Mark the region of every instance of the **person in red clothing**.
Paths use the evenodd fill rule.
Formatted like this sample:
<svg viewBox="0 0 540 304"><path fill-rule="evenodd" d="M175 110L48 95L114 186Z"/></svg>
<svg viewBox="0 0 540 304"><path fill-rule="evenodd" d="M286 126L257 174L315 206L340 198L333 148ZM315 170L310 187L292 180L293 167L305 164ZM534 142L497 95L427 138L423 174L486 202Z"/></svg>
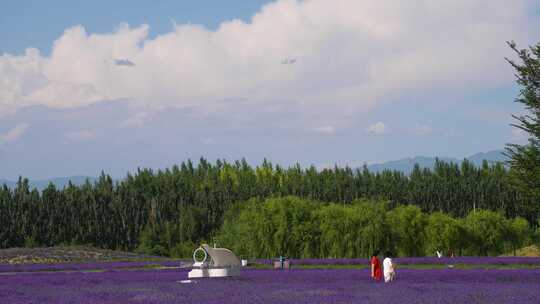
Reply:
<svg viewBox="0 0 540 304"><path fill-rule="evenodd" d="M380 262L378 258L379 252L379 250L376 250L373 254L371 258L371 276L374 280L379 281L380 281L382 277L382 273L381 266Z"/></svg>

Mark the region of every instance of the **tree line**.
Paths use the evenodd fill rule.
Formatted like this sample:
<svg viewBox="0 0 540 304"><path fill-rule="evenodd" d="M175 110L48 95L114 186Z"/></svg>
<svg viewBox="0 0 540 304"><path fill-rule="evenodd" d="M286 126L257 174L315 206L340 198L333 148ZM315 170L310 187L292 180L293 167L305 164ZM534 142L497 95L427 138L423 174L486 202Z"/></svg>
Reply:
<svg viewBox="0 0 540 304"><path fill-rule="evenodd" d="M467 217L474 208L496 211L508 218L522 217L536 228L538 217L538 204L514 189L509 182L510 172L501 164L475 166L466 160L461 165L437 161L433 170L416 166L409 176L397 171L371 172L366 168L337 167L319 170L314 167L303 168L298 164L287 169L264 160L261 165L252 167L244 160L231 163L221 160L211 163L201 158L195 166L191 160L164 170L142 169L115 183L109 175L102 174L96 182L77 186L70 183L61 190L51 184L41 192L29 188L28 180L20 178L15 188L11 189L4 185L0 190L0 247L51 246L62 244L86 244L110 249L139 250L143 252L177 256L189 255L196 243L202 240L211 241L222 225L225 213L232 207L252 199L263 200L267 198L293 196L313 201L332 202L348 205L359 199L384 200L390 209L402 205L412 205L427 213L442 212L456 218Z"/></svg>
<svg viewBox="0 0 540 304"><path fill-rule="evenodd" d="M216 238L244 258L272 258L278 256L286 256L296 258L348 258L369 257L376 250L389 250L400 256L433 256L438 251L448 254L452 252L457 255L499 255L506 252L512 252L524 245L532 242L535 236L527 221L520 217L508 219L498 212L487 210L472 210L465 218L456 218L439 211L429 214L424 213L417 205L402 205L391 209L386 201L358 200L350 204L332 203L323 203L296 197L269 198L263 201L255 199L231 209L225 217L224 223Z"/></svg>

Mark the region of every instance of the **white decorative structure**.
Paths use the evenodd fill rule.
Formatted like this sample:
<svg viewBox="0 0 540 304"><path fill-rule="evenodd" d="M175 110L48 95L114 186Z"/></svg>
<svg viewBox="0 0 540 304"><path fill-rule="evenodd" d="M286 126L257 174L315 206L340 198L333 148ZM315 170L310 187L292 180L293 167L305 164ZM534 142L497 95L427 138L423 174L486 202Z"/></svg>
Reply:
<svg viewBox="0 0 540 304"><path fill-rule="evenodd" d="M192 270L188 274L188 278L219 277L238 276L240 272L241 262L233 252L224 248L213 248L206 244L203 244L193 252L193 257L194 261ZM197 253L200 252L205 255L201 260L197 259Z"/></svg>

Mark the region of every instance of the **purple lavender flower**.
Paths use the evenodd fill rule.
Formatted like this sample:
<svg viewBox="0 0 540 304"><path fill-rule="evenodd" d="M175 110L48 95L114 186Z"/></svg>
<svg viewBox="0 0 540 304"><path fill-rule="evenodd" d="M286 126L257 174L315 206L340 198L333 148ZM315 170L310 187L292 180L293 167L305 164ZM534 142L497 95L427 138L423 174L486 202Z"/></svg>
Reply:
<svg viewBox="0 0 540 304"><path fill-rule="evenodd" d="M0 275L0 302L18 304L27 303L118 303L143 303L147 304L198 303L202 304L227 303L268 303L272 304L291 303L506 303L540 303L540 269L503 270L499 269L432 269L428 270L406 269L398 269L397 280L389 284L372 282L368 269L293 269L286 271L251 269L243 269L239 277L200 279L190 284L183 284L178 281L187 279L187 269L143 270L124 270L100 272L77 272L21 273Z"/></svg>
<svg viewBox="0 0 540 304"><path fill-rule="evenodd" d="M453 258L447 257L440 258L434 257L405 257L401 258L394 258L395 262L401 265L445 265L452 264L475 265L540 265L540 257L457 257ZM292 266L297 265L369 265L369 259L291 259ZM255 261L256 263L265 264L272 264L272 259L260 259Z"/></svg>

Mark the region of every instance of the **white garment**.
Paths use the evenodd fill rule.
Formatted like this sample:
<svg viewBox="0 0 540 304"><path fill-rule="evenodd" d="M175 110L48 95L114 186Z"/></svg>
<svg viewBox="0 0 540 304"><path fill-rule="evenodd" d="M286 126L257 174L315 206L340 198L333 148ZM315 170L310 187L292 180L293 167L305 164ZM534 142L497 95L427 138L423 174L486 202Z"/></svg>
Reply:
<svg viewBox="0 0 540 304"><path fill-rule="evenodd" d="M385 282L393 281L395 274L393 265L392 260L390 257L386 257L383 261L383 270Z"/></svg>

